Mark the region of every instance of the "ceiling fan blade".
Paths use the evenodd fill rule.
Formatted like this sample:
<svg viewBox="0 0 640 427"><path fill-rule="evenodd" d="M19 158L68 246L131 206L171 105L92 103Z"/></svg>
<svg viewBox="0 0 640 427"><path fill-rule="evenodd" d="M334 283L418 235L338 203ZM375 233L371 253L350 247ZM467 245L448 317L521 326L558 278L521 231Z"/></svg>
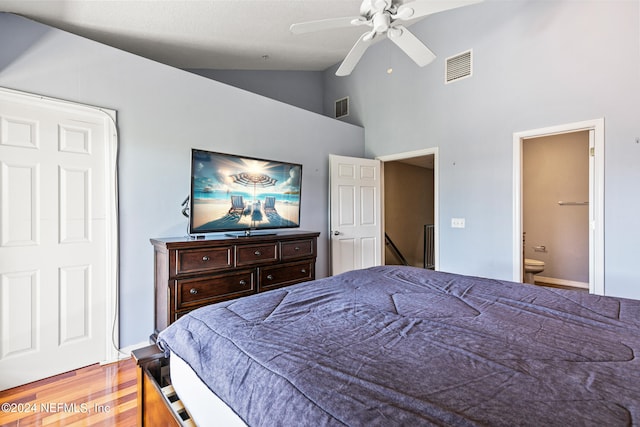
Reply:
<svg viewBox="0 0 640 427"><path fill-rule="evenodd" d="M368 33L363 34L355 44L345 58L340 66L336 72L336 76L345 76L351 74L351 73L369 46L373 37L371 37L371 33L367 32Z"/></svg>
<svg viewBox="0 0 640 427"><path fill-rule="evenodd" d="M297 23L290 26L290 31L295 34L300 34L347 27L353 26L352 21L361 21L362 17L343 17L339 18L334 18Z"/></svg>
<svg viewBox="0 0 640 427"><path fill-rule="evenodd" d="M477 3L484 1L485 0L416 0L400 5L395 15L396 19L406 20L413 19L440 12Z"/></svg>
<svg viewBox="0 0 640 427"><path fill-rule="evenodd" d="M399 47L418 65L422 67L433 61L437 56L429 49L416 37L404 27L399 24L388 31L388 38Z"/></svg>

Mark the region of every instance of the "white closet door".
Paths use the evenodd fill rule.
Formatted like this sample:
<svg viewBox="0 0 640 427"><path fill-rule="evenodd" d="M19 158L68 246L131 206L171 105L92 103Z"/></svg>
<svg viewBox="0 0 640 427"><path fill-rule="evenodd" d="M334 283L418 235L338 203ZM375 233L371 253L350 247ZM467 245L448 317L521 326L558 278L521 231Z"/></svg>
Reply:
<svg viewBox="0 0 640 427"><path fill-rule="evenodd" d="M5 389L105 360L108 353L109 307L113 287L110 260L110 201L107 161L109 157L109 118L102 112L39 100L34 97L0 92L0 372L0 389Z"/></svg>

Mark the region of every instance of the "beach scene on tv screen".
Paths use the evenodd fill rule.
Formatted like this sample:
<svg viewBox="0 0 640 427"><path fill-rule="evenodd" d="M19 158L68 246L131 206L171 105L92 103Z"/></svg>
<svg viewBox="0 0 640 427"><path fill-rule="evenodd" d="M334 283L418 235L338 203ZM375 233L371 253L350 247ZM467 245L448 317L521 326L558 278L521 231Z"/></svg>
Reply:
<svg viewBox="0 0 640 427"><path fill-rule="evenodd" d="M192 170L192 195L191 208L192 232L209 232L233 230L244 230L250 228L271 228L294 227L299 226L299 213L301 181L301 166L273 161L259 160L206 152L194 151Z"/></svg>

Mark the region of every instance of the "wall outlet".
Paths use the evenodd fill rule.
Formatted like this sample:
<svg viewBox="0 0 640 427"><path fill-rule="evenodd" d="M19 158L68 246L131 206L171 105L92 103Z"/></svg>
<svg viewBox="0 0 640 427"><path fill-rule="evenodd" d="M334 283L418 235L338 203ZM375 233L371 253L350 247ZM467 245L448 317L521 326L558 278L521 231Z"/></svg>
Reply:
<svg viewBox="0 0 640 427"><path fill-rule="evenodd" d="M465 218L452 218L451 221L451 227L454 228L465 228Z"/></svg>

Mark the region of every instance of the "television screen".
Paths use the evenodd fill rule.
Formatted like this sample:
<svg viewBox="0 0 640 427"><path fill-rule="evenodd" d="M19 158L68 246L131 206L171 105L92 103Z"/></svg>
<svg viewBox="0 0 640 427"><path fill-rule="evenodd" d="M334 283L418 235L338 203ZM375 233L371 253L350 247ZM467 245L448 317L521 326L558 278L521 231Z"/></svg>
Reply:
<svg viewBox="0 0 640 427"><path fill-rule="evenodd" d="M302 165L193 149L192 150L190 209L190 233L195 234L239 230L270 229L300 227L300 208Z"/></svg>

